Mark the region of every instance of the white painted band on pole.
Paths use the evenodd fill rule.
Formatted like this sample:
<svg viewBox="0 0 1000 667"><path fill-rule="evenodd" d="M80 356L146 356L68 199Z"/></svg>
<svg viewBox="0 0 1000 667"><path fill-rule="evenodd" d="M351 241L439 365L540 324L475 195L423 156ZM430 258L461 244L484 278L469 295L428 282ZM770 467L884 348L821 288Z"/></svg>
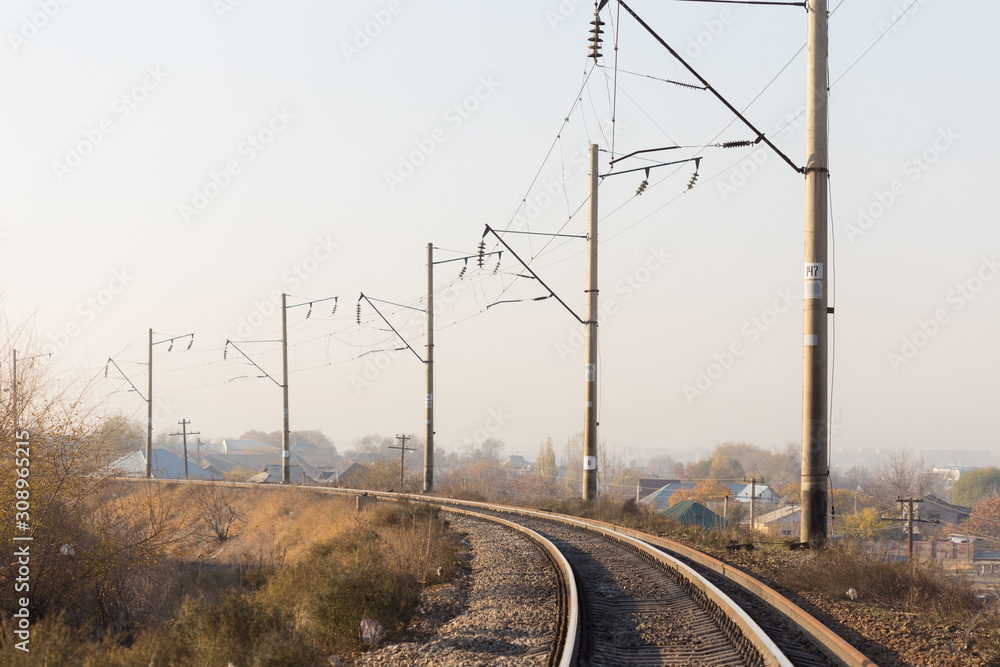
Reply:
<svg viewBox="0 0 1000 667"><path fill-rule="evenodd" d="M583 460L583 470L597 470L597 461L596 457L592 456L585 456Z"/></svg>
<svg viewBox="0 0 1000 667"><path fill-rule="evenodd" d="M596 378L596 364L585 364L585 382L594 382Z"/></svg>
<svg viewBox="0 0 1000 667"><path fill-rule="evenodd" d="M818 335L804 335L804 346L818 346Z"/></svg>
<svg viewBox="0 0 1000 667"><path fill-rule="evenodd" d="M804 286L805 299L821 299L823 295L823 285L821 280L806 280Z"/></svg>
<svg viewBox="0 0 1000 667"><path fill-rule="evenodd" d="M590 401L586 401L585 403L585 407L587 408L591 408L593 407L593 403Z"/></svg>
<svg viewBox="0 0 1000 667"><path fill-rule="evenodd" d="M286 451L288 450L282 452L283 459L284 458L290 458L290 451Z"/></svg>

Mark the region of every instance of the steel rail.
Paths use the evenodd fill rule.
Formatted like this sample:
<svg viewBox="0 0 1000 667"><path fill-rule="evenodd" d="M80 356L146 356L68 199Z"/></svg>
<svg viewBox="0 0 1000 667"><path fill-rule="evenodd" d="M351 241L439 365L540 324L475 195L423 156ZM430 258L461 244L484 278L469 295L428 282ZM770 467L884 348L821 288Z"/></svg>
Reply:
<svg viewBox="0 0 1000 667"><path fill-rule="evenodd" d="M549 540L537 532L519 524L497 517L483 514L469 510L450 507L440 507L445 511L461 514L496 523L523 534L540 547L553 565L565 595L560 597L560 617L549 665L561 667L570 667L576 663L581 629L580 622L580 599L573 570L565 555Z"/></svg>
<svg viewBox="0 0 1000 667"><path fill-rule="evenodd" d="M305 486L297 487L333 495L365 495L393 500L401 499L438 505L457 505L504 513L532 516L571 525L575 524L590 529L598 529L642 543L663 549L713 571L748 591L779 612L814 642L815 646L835 663L844 667L878 667L878 665L810 614L763 582L711 556L685 545L611 523L548 512L479 502L449 499L443 497L387 492ZM113 478L122 481L197 484L220 484L216 482L194 480L152 480L144 478ZM288 488L283 485L267 485L244 483L225 483L233 487L254 488Z"/></svg>

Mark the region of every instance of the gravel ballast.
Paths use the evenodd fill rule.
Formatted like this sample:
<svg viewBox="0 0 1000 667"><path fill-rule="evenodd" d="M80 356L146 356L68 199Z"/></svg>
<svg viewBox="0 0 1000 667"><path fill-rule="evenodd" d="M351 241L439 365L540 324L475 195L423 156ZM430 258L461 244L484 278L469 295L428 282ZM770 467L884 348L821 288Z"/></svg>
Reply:
<svg viewBox="0 0 1000 667"><path fill-rule="evenodd" d="M468 568L452 582L428 588L422 596L421 613L410 627L414 641L383 646L360 656L350 664L367 667L426 666L441 667L475 665L544 665L554 636L557 613L557 580L550 563L539 548L522 536L496 525L455 515L451 520L453 529L467 534L464 539L467 544L463 559Z"/></svg>

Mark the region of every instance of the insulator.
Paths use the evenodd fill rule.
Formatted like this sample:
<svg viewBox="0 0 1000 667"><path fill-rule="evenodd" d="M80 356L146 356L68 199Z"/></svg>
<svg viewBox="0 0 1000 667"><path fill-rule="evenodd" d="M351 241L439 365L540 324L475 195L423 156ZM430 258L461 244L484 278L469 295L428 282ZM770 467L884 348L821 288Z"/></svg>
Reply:
<svg viewBox="0 0 1000 667"><path fill-rule="evenodd" d="M361 311L360 302L359 302L356 307L356 316L357 324L360 325L361 323L360 319Z"/></svg>
<svg viewBox="0 0 1000 667"><path fill-rule="evenodd" d="M636 195L640 195L644 192L648 185L648 180L644 179L640 184L637 189L636 191Z"/></svg>
<svg viewBox="0 0 1000 667"><path fill-rule="evenodd" d="M590 43L590 50L589 57L593 58L595 61L602 56L600 50L602 42L601 34L603 34L602 27L604 23L600 18L599 14L595 12L594 21L591 22L592 28L590 32L591 36Z"/></svg>
<svg viewBox="0 0 1000 667"><path fill-rule="evenodd" d="M479 243L478 248L477 261L479 268L483 268L484 262L485 243L482 239Z"/></svg>
<svg viewBox="0 0 1000 667"><path fill-rule="evenodd" d="M308 308L307 314L305 319L309 319L311 315L312 309L312 303L309 304L309 310Z"/></svg>
<svg viewBox="0 0 1000 667"><path fill-rule="evenodd" d="M193 345L194 336L192 335L191 339L186 349L189 350L190 350Z"/></svg>
<svg viewBox="0 0 1000 667"><path fill-rule="evenodd" d="M753 142L748 140L741 140L737 141L733 141L723 142L721 145L722 148L731 148L748 147L754 144Z"/></svg>
<svg viewBox="0 0 1000 667"><path fill-rule="evenodd" d="M104 377L107 378L108 376L108 372L109 364L106 364L105 372Z"/></svg>
<svg viewBox="0 0 1000 667"><path fill-rule="evenodd" d="M459 276L458 274L458 279L463 279L464 276L467 270L467 266L463 266L460 271Z"/></svg>
<svg viewBox="0 0 1000 667"><path fill-rule="evenodd" d="M498 260L492 275L494 275L494 276L498 273L500 266L501 262L499 258Z"/></svg>
<svg viewBox="0 0 1000 667"><path fill-rule="evenodd" d="M226 360L227 358L228 346L228 342L227 344L224 348L224 352L223 359Z"/></svg>
<svg viewBox="0 0 1000 667"><path fill-rule="evenodd" d="M338 302L336 296L334 299L335 303L331 313L331 317L334 316L337 310Z"/></svg>
<svg viewBox="0 0 1000 667"><path fill-rule="evenodd" d="M168 347L168 352L171 351L172 351L173 345L173 339L172 341L171 339L170 344Z"/></svg>
<svg viewBox="0 0 1000 667"><path fill-rule="evenodd" d="M695 171L691 177L688 183L687 189L689 190L693 188L697 181L699 177L698 171Z"/></svg>

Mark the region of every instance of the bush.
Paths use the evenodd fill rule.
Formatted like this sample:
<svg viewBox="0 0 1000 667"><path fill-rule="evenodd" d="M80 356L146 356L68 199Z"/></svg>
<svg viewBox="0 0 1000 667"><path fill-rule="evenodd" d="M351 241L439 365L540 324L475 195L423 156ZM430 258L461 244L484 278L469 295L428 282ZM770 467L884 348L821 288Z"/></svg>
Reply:
<svg viewBox="0 0 1000 667"><path fill-rule="evenodd" d="M274 608L294 609L296 619L328 652L343 653L363 647L360 626L362 619L373 618L383 625L389 638L401 636L418 606L421 588L429 573L440 567L450 576L454 568L456 544L454 538L446 540L443 526L435 509L405 504L379 503L363 514L357 525L334 539L313 545L302 562L279 572L262 592L264 602Z"/></svg>
<svg viewBox="0 0 1000 667"><path fill-rule="evenodd" d="M276 667L288 665L325 665L323 654L295 624L289 614L261 605L249 595L232 594L213 604L207 604L202 601L188 600L175 621L145 637L130 651L107 656L107 665L233 665L237 667Z"/></svg>
<svg viewBox="0 0 1000 667"><path fill-rule="evenodd" d="M850 542L836 545L819 552L795 568L781 571L775 576L780 584L796 590L817 592L832 598L843 598L849 589L855 588L859 599L891 608L925 614L929 612L948 614L978 611L982 607L969 580L952 580L939 565L924 566L903 562L891 562L884 558L865 552L860 544Z"/></svg>

